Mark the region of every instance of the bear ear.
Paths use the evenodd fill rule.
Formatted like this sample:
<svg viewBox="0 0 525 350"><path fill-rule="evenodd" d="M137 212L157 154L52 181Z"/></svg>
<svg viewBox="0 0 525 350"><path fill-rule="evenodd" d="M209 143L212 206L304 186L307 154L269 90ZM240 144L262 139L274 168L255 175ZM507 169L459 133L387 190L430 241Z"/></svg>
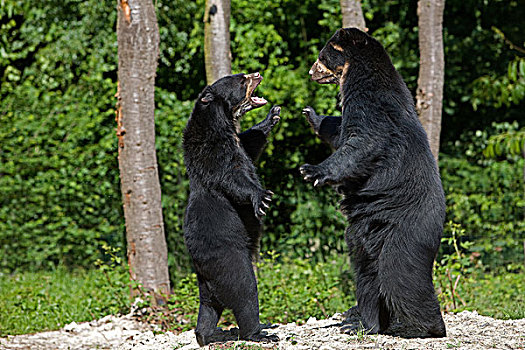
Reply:
<svg viewBox="0 0 525 350"><path fill-rule="evenodd" d="M200 99L201 102L206 104L214 100L214 96L210 92L206 92Z"/></svg>
<svg viewBox="0 0 525 350"><path fill-rule="evenodd" d="M339 40L345 40L347 36L348 36L345 28L341 28L337 30L336 33Z"/></svg>

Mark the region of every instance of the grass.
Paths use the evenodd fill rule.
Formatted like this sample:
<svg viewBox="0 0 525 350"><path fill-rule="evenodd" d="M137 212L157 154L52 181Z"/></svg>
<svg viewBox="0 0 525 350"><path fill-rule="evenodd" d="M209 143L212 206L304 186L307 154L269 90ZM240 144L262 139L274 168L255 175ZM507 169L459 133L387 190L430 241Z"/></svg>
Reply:
<svg viewBox="0 0 525 350"><path fill-rule="evenodd" d="M300 324L306 322L310 317L327 318L338 312L346 311L349 307L355 304L354 286L350 276L349 265L346 257L338 257L312 266L307 260L293 259L277 259L271 255L259 264L258 277L261 320L264 322L281 323L296 322Z"/></svg>
<svg viewBox="0 0 525 350"><path fill-rule="evenodd" d="M479 314L500 319L518 319L525 318L525 272L523 269L518 273L509 273L490 275L475 274L469 278L469 281L462 286L460 296L465 299L466 306L460 309L472 310L476 310Z"/></svg>
<svg viewBox="0 0 525 350"><path fill-rule="evenodd" d="M0 274L0 336L30 333L45 330L57 329L73 321L79 322L92 320L110 314L114 314L129 308L129 290L126 286L127 278L123 271L113 271L105 274L99 270L83 270L69 271L64 268L59 268L53 271L39 272L34 273L30 272L22 273L10 276Z"/></svg>
<svg viewBox="0 0 525 350"><path fill-rule="evenodd" d="M125 268L119 267L113 270L106 269L80 270L70 271L64 268L51 271L31 273L27 272L14 275L0 275L0 336L29 333L60 328L73 321L82 322L129 310L130 305L127 273ZM346 310L355 304L354 291L346 258L342 257L313 266L304 260L279 259L271 256L260 263L258 273L261 321L275 323L304 322L310 317L323 318ZM454 311L475 310L483 315L506 319L525 318L525 303L523 289L525 282L525 272L516 273L475 275L462 279L457 291L466 304L461 306ZM198 294L195 275L189 274L175 280L174 292L169 301L167 309L154 311L151 315L151 322L161 322L169 330L185 330L195 328L198 308ZM221 320L222 327L236 323L231 312L225 312Z"/></svg>

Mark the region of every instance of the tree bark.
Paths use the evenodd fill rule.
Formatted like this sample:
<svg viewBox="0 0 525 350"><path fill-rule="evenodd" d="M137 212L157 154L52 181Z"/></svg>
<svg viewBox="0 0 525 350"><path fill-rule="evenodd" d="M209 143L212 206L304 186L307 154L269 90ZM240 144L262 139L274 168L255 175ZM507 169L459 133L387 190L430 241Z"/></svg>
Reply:
<svg viewBox="0 0 525 350"><path fill-rule="evenodd" d="M231 74L230 30L230 0L206 0L204 20L205 24L205 64L207 83L210 85L220 78Z"/></svg>
<svg viewBox="0 0 525 350"><path fill-rule="evenodd" d="M155 145L154 106L154 89L159 47L159 34L154 6L151 0L118 0L118 12L117 36L118 44L118 76L119 82L117 108L116 113L120 174L126 229L128 262L132 279L140 283L142 292L153 292L156 296L155 301L159 301L160 293L168 294L170 289L167 259L167 247L165 238L161 202L161 192L158 173Z"/></svg>
<svg viewBox="0 0 525 350"><path fill-rule="evenodd" d="M416 107L421 122L426 131L432 152L436 160L438 159L441 125L444 76L444 56L442 26L445 0L418 0L418 9L419 42L420 54L420 64L418 82L418 87L416 97Z"/></svg>
<svg viewBox="0 0 525 350"><path fill-rule="evenodd" d="M361 4L361 0L340 0L340 4L342 13L343 28L354 27L359 29L366 32L366 27L365 21L362 10Z"/></svg>

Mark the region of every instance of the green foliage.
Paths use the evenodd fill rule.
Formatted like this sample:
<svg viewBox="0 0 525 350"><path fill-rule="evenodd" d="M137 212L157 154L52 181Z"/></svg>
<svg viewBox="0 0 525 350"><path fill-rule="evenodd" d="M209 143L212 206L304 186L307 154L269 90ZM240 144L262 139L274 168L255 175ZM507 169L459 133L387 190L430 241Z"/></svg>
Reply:
<svg viewBox="0 0 525 350"><path fill-rule="evenodd" d="M130 307L129 296L129 275L126 269L119 266L104 272L95 269L70 271L63 267L48 272L26 272L15 275L8 275L0 274L0 307L2 311L0 315L0 336L21 334L50 329L58 329L73 321L78 322L88 321L108 315L126 311Z"/></svg>
<svg viewBox="0 0 525 350"><path fill-rule="evenodd" d="M89 6L72 0L61 6L51 6L48 2L30 3L19 1L4 1L0 11L2 27L2 47L1 64L3 72L0 91L0 175L0 270L35 269L63 264L71 266L90 266L98 255L97 245L103 240L122 247L122 225L114 133L113 95L116 87L115 82L107 76L116 70L115 56L116 50L115 35L112 28L96 18L114 21L115 15L104 2L95 2Z"/></svg>
<svg viewBox="0 0 525 350"><path fill-rule="evenodd" d="M517 319L525 317L525 298L522 292L522 286L525 281L525 267L521 264L508 265L506 270L502 269L487 274L477 252L470 253L472 242L466 241L466 231L458 224L449 221L446 227L444 236L442 240L442 250L446 252L450 246L454 249L449 253L442 253L435 265L434 274L434 282L442 308L448 312L456 312L464 310L475 310L484 315L504 319Z"/></svg>
<svg viewBox="0 0 525 350"><path fill-rule="evenodd" d="M484 156L490 158L513 156L525 157L525 127L517 131L518 123L516 122L511 125L507 123L503 126L505 130L498 131L500 132L491 136L487 143L486 147L483 151Z"/></svg>
<svg viewBox="0 0 525 350"><path fill-rule="evenodd" d="M445 311L457 311L462 302L462 306L466 306L458 292L458 287L461 278L467 279L473 269L472 259L464 253L468 250L472 243L468 241L461 241L465 235L465 230L460 227L462 226L451 221L447 223L442 240L442 250L446 251L451 249L451 252L442 253L440 260L435 262L434 269L434 282L440 302L440 304Z"/></svg>
<svg viewBox="0 0 525 350"><path fill-rule="evenodd" d="M469 252L478 254L484 265L496 267L503 267L510 263L522 260L523 248L523 233L525 229L523 189L524 184L521 172L523 168L523 159L516 162L504 161L486 161L480 164L465 158L454 158L441 154L440 165L443 183L446 195L448 219L456 223L460 223L465 232L463 239L472 242Z"/></svg>
<svg viewBox="0 0 525 350"><path fill-rule="evenodd" d="M518 120L522 117L523 100L519 106L509 105L503 105L497 113L485 100L478 103L479 108L475 111L472 102L484 92L478 90L486 87L474 83L479 77L495 77L500 76L507 71L509 63L515 59L517 54L523 56L508 46L504 39L492 28L497 28L509 41L520 44L523 42L523 22L518 19L525 16L525 7L521 6L520 1L503 1L499 0L486 2L472 1L449 1L445 7L444 22L445 75L444 98L444 108L442 140L446 142L456 140L460 134L467 130L485 129L494 121L500 122Z"/></svg>
<svg viewBox="0 0 525 350"><path fill-rule="evenodd" d="M157 88L156 95L157 108L155 120L156 124L156 139L157 157L159 168L159 176L162 188L162 201L165 230L169 253L168 257L172 275L181 270L187 270L190 265L189 257L184 247L184 242L182 232L184 212L187 200L189 181L185 173L185 168L183 163L182 142L182 131L194 105L191 101L181 102L177 101L174 94Z"/></svg>
<svg viewBox="0 0 525 350"><path fill-rule="evenodd" d="M477 78L473 83L473 93L471 102L475 111L480 104L485 105L492 106L496 108L500 108L505 105L507 107L513 104L518 104L525 99L525 57L517 57L508 64L507 74L502 76L488 75Z"/></svg>
<svg viewBox="0 0 525 350"><path fill-rule="evenodd" d="M456 151L452 156L440 154L440 169L447 202L447 219L461 225L465 232L463 240L472 242L468 252L474 254L488 268L506 267L507 265L522 261L523 251L523 232L525 232L525 202L523 198L524 184L523 171L524 159L519 156L508 155L495 160L484 157L490 147L495 147L489 134L514 134L519 125L515 123L493 123L489 131L478 130L465 133L460 139L447 147Z"/></svg>

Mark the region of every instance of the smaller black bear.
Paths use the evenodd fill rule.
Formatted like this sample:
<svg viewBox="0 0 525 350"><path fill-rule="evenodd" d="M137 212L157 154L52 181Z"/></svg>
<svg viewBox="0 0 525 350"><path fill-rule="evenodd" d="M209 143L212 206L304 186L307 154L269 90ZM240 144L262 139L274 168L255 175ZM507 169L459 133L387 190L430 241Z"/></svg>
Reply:
<svg viewBox="0 0 525 350"><path fill-rule="evenodd" d="M425 132L418 119L411 94L381 44L369 35L355 28L345 28L337 31L320 52L310 71L313 80L321 84L339 84L343 117L320 116L310 107L306 107L303 111L316 134L335 149L332 155L318 165L303 165L300 170L305 179L317 185L332 184L343 197L340 207L350 223L345 232L346 241L352 254L356 283L357 308L350 309L350 316L359 313L366 328L373 332L392 333L407 337L441 337L447 335L432 281L432 267L439 247L445 214L445 199L438 170L430 149Z"/></svg>
<svg viewBox="0 0 525 350"><path fill-rule="evenodd" d="M278 337L264 332L259 321L259 311L257 285L252 263L258 251L262 228L261 218L269 206L273 193L261 186L253 162L260 156L269 133L280 119L280 106L273 106L265 120L244 132L239 134L241 117L248 111L266 104L266 99L251 96L263 77L258 73L227 76L204 88L198 98L183 134L184 159L190 181L190 194L184 222L184 232L185 242L194 264L198 280L200 304L197 326L195 331L198 343L203 346L211 342L222 311L226 308L232 309L238 325L240 338L253 341L278 341Z"/></svg>

